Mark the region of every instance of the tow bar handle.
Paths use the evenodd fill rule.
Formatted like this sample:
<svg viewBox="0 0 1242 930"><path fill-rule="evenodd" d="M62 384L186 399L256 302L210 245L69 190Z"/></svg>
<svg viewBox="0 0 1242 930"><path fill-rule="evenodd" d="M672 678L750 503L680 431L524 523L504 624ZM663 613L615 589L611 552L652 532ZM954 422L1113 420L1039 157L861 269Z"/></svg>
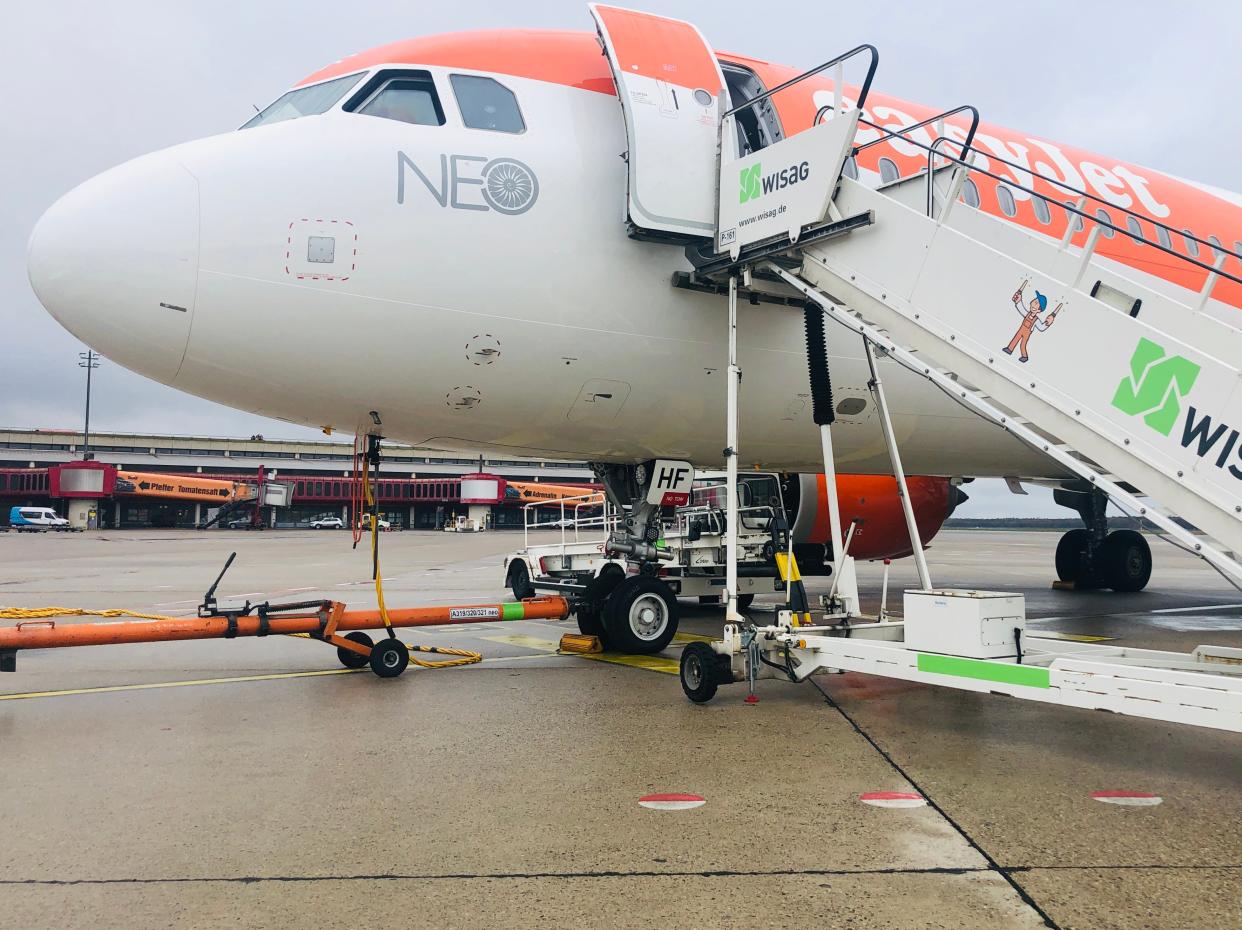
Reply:
<svg viewBox="0 0 1242 930"><path fill-rule="evenodd" d="M228 557L223 567L217 577L204 594L203 602L198 606L198 615L202 617L215 615L217 611L217 601L215 594L218 586L235 559L237 554L234 550Z"/></svg>

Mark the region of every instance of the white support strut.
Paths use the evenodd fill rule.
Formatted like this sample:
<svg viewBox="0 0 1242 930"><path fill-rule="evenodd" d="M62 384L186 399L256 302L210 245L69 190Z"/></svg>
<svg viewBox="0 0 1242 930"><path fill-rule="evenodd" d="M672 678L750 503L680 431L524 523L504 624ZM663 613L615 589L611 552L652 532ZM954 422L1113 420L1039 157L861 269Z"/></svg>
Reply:
<svg viewBox="0 0 1242 930"><path fill-rule="evenodd" d="M871 376L870 387L878 409L880 421L897 486L897 490L908 532L922 591L931 591L932 584L921 539L908 489L906 477L902 464L873 348L870 340L864 337L864 348Z"/></svg>
<svg viewBox="0 0 1242 930"><path fill-rule="evenodd" d="M737 462L740 372L737 365L737 276L729 277L728 355L727 380L726 477L727 492L726 503L726 624L741 620L737 612L738 580L738 482Z"/></svg>

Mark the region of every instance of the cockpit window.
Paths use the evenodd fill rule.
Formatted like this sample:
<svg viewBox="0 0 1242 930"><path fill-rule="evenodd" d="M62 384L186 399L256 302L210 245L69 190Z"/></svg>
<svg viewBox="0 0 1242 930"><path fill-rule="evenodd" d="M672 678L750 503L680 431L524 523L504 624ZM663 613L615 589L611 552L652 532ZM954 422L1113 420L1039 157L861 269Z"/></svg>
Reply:
<svg viewBox="0 0 1242 930"><path fill-rule="evenodd" d="M287 93L245 123L242 129L279 122L304 116L321 114L330 108L362 78L363 71L317 84L296 89Z"/></svg>
<svg viewBox="0 0 1242 930"><path fill-rule="evenodd" d="M391 119L413 124L438 126L445 124L444 115L431 75L427 72L401 72L394 74L390 72L373 81L354 100L362 99L361 104L353 102L345 108L361 114Z"/></svg>
<svg viewBox="0 0 1242 930"><path fill-rule="evenodd" d="M492 78L453 74L450 79L465 127L511 133L523 133L526 127L515 96L512 91Z"/></svg>

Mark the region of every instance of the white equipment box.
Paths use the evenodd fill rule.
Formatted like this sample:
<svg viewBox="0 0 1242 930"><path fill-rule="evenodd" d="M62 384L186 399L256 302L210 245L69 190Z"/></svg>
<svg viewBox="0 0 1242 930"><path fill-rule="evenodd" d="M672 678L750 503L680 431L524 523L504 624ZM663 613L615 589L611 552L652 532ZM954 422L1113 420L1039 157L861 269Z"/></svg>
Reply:
<svg viewBox="0 0 1242 930"><path fill-rule="evenodd" d="M1015 630L1025 630L1025 607L1023 594L957 589L937 589L930 591L907 590L904 594L904 614L905 646L913 650L980 659L1015 657L1019 651Z"/></svg>

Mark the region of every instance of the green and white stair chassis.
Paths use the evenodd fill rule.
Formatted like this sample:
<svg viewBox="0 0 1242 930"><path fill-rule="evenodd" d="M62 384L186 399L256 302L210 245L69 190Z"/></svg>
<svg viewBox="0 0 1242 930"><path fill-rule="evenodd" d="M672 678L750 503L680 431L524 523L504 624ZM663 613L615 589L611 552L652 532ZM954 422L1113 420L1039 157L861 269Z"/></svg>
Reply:
<svg viewBox="0 0 1242 930"><path fill-rule="evenodd" d="M1202 645L1187 654L1063 641L1024 632L1023 596L996 592L934 590L929 592L906 592L904 621L795 626L783 610L774 626L726 625L722 642L687 644L681 658L681 682L688 697L699 704L711 700L720 685L747 681L753 694L755 680L775 677L799 683L817 671L851 671L969 691L1002 694L1021 699L1233 731L1242 733L1242 649Z"/></svg>

